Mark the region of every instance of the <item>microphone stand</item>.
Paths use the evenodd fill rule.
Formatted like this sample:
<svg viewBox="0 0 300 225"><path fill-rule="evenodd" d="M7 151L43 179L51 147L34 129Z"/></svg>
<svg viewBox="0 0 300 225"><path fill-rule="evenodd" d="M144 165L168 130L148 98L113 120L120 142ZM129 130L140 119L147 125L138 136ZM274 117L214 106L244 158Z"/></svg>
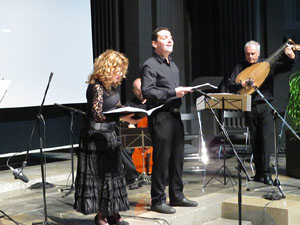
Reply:
<svg viewBox="0 0 300 225"><path fill-rule="evenodd" d="M223 133L226 140L227 140L231 147L236 157L238 162L238 166L236 168L238 172L238 211L239 225L242 225L242 200L241 175L242 171L244 172L247 180L251 180L250 176L249 176L245 166L244 164L238 155L231 140L227 131L219 120L211 106L208 101L207 98L209 98L213 99L212 97L204 93L205 98L204 98L206 103L213 114ZM198 92L203 93L202 91L198 90L197 89Z"/></svg>
<svg viewBox="0 0 300 225"><path fill-rule="evenodd" d="M40 162L41 170L42 182L43 194L44 214L44 221L36 223L32 223L32 225L40 225L38 224L46 225L51 224L48 220L47 212L46 195L46 185L44 169L44 165L43 146L43 140L41 132L41 120L43 123L45 128L45 123L44 119L42 115L42 111L47 93L53 76L53 74L51 71L49 78L47 86L44 95L39 111L36 117L36 119L30 138L28 145L27 152L27 154L24 162L27 162L29 151L33 137L36 127L38 127L39 138L40 154Z"/></svg>
<svg viewBox="0 0 300 225"><path fill-rule="evenodd" d="M68 190L68 192L63 195L62 198L66 197L72 193L75 189L74 168L74 156L73 139L73 133L74 115L75 113L79 113L83 115L86 115L86 113L78 109L77 109L70 107L69 107L56 103L53 104L56 105L62 108L67 109L70 113L70 130L69 128L70 134L70 144L71 162L71 166L72 182L70 188L60 189L61 192Z"/></svg>
<svg viewBox="0 0 300 225"><path fill-rule="evenodd" d="M279 182L278 175L278 168L277 149L277 143L275 119L277 117L281 119L281 120L300 141L300 138L296 132L293 129L286 121L278 112L273 106L264 96L256 86L253 87L256 91L267 104L273 111L274 112L273 116L274 126L274 144L275 151L274 149L275 155L275 167L276 177L273 183L274 186L278 186L277 187L281 195L281 198L276 198L272 196L272 200L278 200L282 198L285 198L285 196L281 187L280 180ZM268 199L270 198L268 197L267 197Z"/></svg>

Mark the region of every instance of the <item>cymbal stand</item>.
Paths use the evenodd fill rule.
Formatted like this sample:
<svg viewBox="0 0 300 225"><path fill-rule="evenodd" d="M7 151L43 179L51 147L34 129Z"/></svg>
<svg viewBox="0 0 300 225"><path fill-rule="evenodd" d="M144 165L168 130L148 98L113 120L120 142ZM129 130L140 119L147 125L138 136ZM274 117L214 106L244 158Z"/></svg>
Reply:
<svg viewBox="0 0 300 225"><path fill-rule="evenodd" d="M147 184L150 185L151 183L151 181L150 176L147 175L145 169L145 145L144 140L145 136L144 131L141 131L141 135L140 135L142 139L142 173L138 176L137 181L139 183Z"/></svg>

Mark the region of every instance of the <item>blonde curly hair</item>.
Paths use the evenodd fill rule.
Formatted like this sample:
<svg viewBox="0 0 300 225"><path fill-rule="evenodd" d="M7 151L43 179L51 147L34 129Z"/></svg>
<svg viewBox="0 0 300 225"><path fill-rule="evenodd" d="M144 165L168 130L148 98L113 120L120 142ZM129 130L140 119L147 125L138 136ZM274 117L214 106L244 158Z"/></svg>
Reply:
<svg viewBox="0 0 300 225"><path fill-rule="evenodd" d="M99 80L103 85L105 89L110 90L113 86L114 88L121 84L121 82L126 76L127 71L129 62L127 58L121 53L117 51L110 49L109 49L104 52L97 58L95 59L94 66L94 72L90 75L88 79L88 83L93 84L94 84L96 80ZM114 82L114 77L117 73L121 74L121 76L118 82Z"/></svg>

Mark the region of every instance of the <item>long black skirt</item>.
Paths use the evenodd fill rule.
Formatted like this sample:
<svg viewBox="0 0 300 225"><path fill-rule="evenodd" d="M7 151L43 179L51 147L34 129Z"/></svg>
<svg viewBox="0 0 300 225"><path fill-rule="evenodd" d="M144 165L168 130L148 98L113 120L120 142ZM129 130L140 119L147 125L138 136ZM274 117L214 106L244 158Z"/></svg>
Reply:
<svg viewBox="0 0 300 225"><path fill-rule="evenodd" d="M93 130L84 130L81 135L80 148L79 146L77 173L75 183L75 199L74 208L78 211L84 214L89 214L101 212L104 216L117 214L120 211L125 211L129 209L129 205L126 187L125 173L121 158L121 150L120 143L116 135L115 131L109 131Z"/></svg>

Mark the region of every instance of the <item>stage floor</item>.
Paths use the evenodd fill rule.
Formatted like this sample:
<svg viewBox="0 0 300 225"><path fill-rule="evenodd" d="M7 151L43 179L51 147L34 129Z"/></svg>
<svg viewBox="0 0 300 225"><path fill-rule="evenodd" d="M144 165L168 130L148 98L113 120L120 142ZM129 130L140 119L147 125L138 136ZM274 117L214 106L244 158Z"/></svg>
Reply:
<svg viewBox="0 0 300 225"><path fill-rule="evenodd" d="M138 189L128 190L130 206L130 210L120 214L132 225L163 224L186 224L193 225L203 224L209 221L213 221L221 216L221 201L238 196L237 173L236 167L237 163L236 157L226 158L226 165L232 176L227 175L225 176L227 184L224 186L224 176L222 168L217 175L216 173L223 165L223 159L211 159L206 167L206 177L204 171L188 171L192 167L205 168L202 162L195 160L189 160L185 161L185 171L183 176L184 184L184 192L186 197L198 201L199 205L197 208L188 208L176 207L177 212L171 215L161 214L150 211L150 185L144 185ZM41 169L39 165L25 167L24 173L31 180L26 184L19 180L15 180L11 170L6 170L0 171L0 224L16 224L5 215L7 215L19 224L31 224L45 221L45 213L42 188L32 189L28 187L41 182ZM93 224L93 219L95 215L84 215L77 212L72 207L74 199L73 192L65 197L66 191L61 192L60 190L70 186L71 182L71 168L70 159L63 161L55 161L47 164L46 173L47 183L55 185L46 189L47 220L49 224L72 225L83 225ZM284 194L288 197L292 198L296 201L300 201L300 180L285 176L285 159L284 155L280 155L279 160L279 178ZM255 182L246 182L244 173L242 176L242 192L243 196L255 196L261 198L265 195L279 195L278 188ZM245 162L248 173L252 176L253 175L248 162ZM68 153L61 153L63 157L69 158ZM203 187L215 174L216 176L203 188Z"/></svg>

